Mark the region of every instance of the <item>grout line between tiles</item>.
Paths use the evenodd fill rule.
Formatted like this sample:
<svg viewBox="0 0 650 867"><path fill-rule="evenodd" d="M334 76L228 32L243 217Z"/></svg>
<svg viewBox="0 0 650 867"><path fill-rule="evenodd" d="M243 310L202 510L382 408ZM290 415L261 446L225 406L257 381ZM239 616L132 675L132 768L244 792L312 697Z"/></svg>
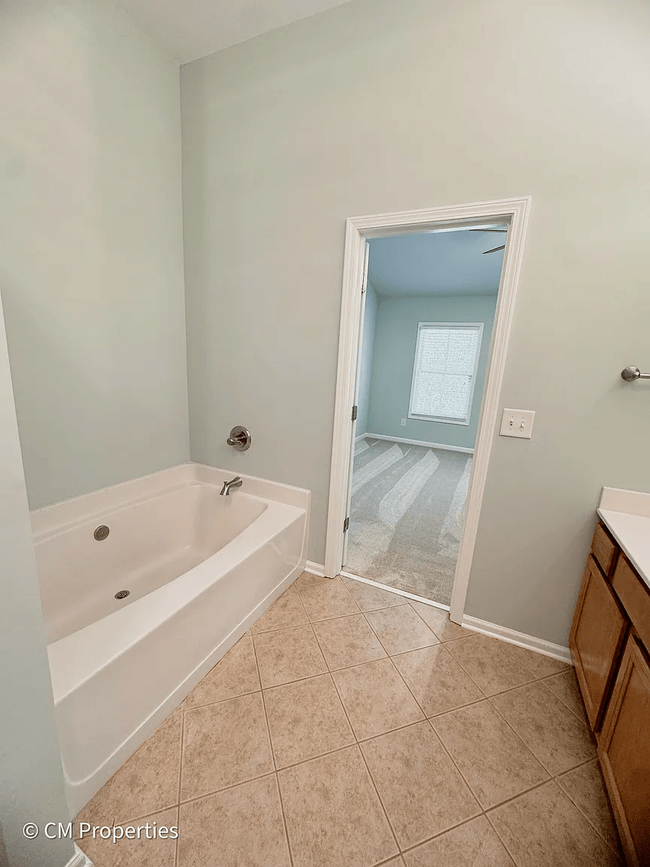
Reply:
<svg viewBox="0 0 650 867"><path fill-rule="evenodd" d="M549 777L551 778L546 779L527 788L521 792L491 806L484 811L486 815L491 812L496 810L512 802L525 795L550 783L556 782L555 778Z"/></svg>
<svg viewBox="0 0 650 867"><path fill-rule="evenodd" d="M280 782L277 770L274 774L281 809L281 813L284 827L288 853L291 867L293 867L294 861L293 853L286 817Z"/></svg>
<svg viewBox="0 0 650 867"><path fill-rule="evenodd" d="M453 658L482 693L488 699L516 690L534 683L541 682L544 678L538 677L532 672L522 663L531 675L531 679L524 682L497 692L488 694L485 692L471 675L462 662L458 659L449 651ZM444 645L455 643L461 640L468 640L464 638L462 639L452 639ZM500 639L493 639L498 641ZM507 642L502 642L506 644Z"/></svg>
<svg viewBox="0 0 650 867"><path fill-rule="evenodd" d="M410 604L412 600L409 600L409 604L411 608L419 618L434 634L441 644L444 643L442 639L432 628L424 619L418 611L414 606ZM449 639L452 640L463 640L472 636L462 636L457 639Z"/></svg>
<svg viewBox="0 0 650 867"><path fill-rule="evenodd" d="M389 658L392 658L393 655L398 655L398 653L391 654L371 622L366 615L375 613L374 611L372 612L364 612L363 615L368 625L377 638ZM420 650L429 647L436 646L441 643L438 637L429 626L425 624L436 640L433 644L424 645L423 647L411 648L409 650L399 651L399 653L406 653L416 650ZM395 608L399 606L391 606ZM380 609L384 611L388 609Z"/></svg>
<svg viewBox="0 0 650 867"><path fill-rule="evenodd" d="M295 768L301 765L333 754L349 748L358 744L359 742L355 738L354 742L344 744L328 750L312 755L307 758L301 759L282 766L277 769L277 774ZM353 730L351 735L355 737Z"/></svg>
<svg viewBox="0 0 650 867"><path fill-rule="evenodd" d="M554 776L543 760L538 756L536 751L532 748L516 730L510 722L494 703L491 701L491 697L487 697L490 705L509 727L523 742L527 748L534 756L549 776L550 780L554 778ZM502 693L498 695L504 694Z"/></svg>
<svg viewBox="0 0 650 867"><path fill-rule="evenodd" d="M185 714L183 709L180 713L181 720L180 733L179 775L178 778L177 807L178 835L175 845L174 867L178 867L180 842L181 833L180 826L180 805L182 781L183 764L185 733Z"/></svg>
<svg viewBox="0 0 650 867"><path fill-rule="evenodd" d="M344 713L353 736L355 740L355 745L361 757L384 814L390 830L393 836L398 853L402 851L397 838L395 831L389 817L385 806L381 797L362 750L360 744L344 703L334 678L332 677L332 681ZM317 642L318 644L318 638L314 632Z"/></svg>
<svg viewBox="0 0 650 867"><path fill-rule="evenodd" d="M556 677L558 675L552 675L540 679L539 683L543 684L548 691L559 701L584 725L588 728L590 727L581 716L571 707L544 682L552 677ZM563 672L559 672L558 674L563 674Z"/></svg>
<svg viewBox="0 0 650 867"><path fill-rule="evenodd" d="M403 607L400 605L395 605L381 606L366 612L361 610L344 614L338 614L330 617L314 618L309 617L304 606L301 596L303 591L297 590L296 593L303 607L306 619L304 622L275 627L271 629L258 630L254 632L251 630L251 636L267 634L271 632L275 632L307 625L311 623L323 622L348 617L357 616L397 607ZM351 593L350 596L358 607L359 604Z"/></svg>
<svg viewBox="0 0 650 867"><path fill-rule="evenodd" d="M487 701L490 706L505 723L516 738L538 763L540 766L548 776L546 780L532 786L528 789L523 790L512 798L518 797L528 791L554 778L548 769L528 744L509 722L490 701L489 697L486 697L478 702L474 702L470 704L477 704L481 701ZM466 705L451 710L447 712L451 714L458 710L471 706L472 705ZM483 810L484 812L506 802L512 799L506 799L506 800ZM433 721L444 714L440 714L435 717L428 718L435 730L435 726L433 726ZM439 734L438 737L442 740Z"/></svg>
<svg viewBox="0 0 650 867"><path fill-rule="evenodd" d="M492 821L490 816L486 812L485 816L490 826L503 846L505 850L511 859L515 867L520 867L519 863L515 858L515 856L507 844L506 840L502 837L494 823Z"/></svg>
<svg viewBox="0 0 650 867"><path fill-rule="evenodd" d="M546 683L547 680L550 680L566 673L567 672L558 672L557 674L549 675L542 678L540 680L553 694L556 698L560 701L580 719L580 721L584 723L584 718L579 715L563 698L552 690ZM569 669L572 671L574 669Z"/></svg>
<svg viewBox="0 0 650 867"><path fill-rule="evenodd" d="M400 862L398 863L404 864L403 858L401 852L397 855L395 855L376 863L371 867L386 867L392 863L396 859Z"/></svg>
<svg viewBox="0 0 650 867"><path fill-rule="evenodd" d="M278 765L272 739L265 698L265 691L262 687L262 681L257 652L254 639L252 639L253 650L258 678L260 683L262 700L269 744L274 771L274 777L279 799L287 849L291 866L292 867L294 862L293 855L284 806L278 774L277 775ZM298 591L298 599L306 615L303 602Z"/></svg>
<svg viewBox="0 0 650 867"><path fill-rule="evenodd" d="M593 756L581 761L569 768L563 770L554 775L551 771L524 738L516 730L510 721L504 715L496 705L488 698L488 700L493 708L525 745L534 756L540 764L549 775L549 780L556 780L563 775L594 760L598 755Z"/></svg>
<svg viewBox="0 0 650 867"><path fill-rule="evenodd" d="M558 788L563 791L555 778L552 778L532 787L526 791L495 806L486 811L485 815L490 824L497 836L515 864L519 867L519 863L491 819L491 813L522 796L542 787L548 785L555 783Z"/></svg>
<svg viewBox="0 0 650 867"><path fill-rule="evenodd" d="M462 709L468 708L487 700L483 695L481 698L464 703L440 712L435 713L427 716L427 720L433 721L438 719L443 716L450 714Z"/></svg>
<svg viewBox="0 0 650 867"><path fill-rule="evenodd" d="M458 772L461 778L467 787L470 794L482 814L483 810L473 790L456 764L442 740L438 735L423 709L420 703L399 671L390 654L388 657L393 668L411 696L422 714L423 714L424 719L415 723L408 724L410 725L416 725L422 722L428 723L430 729L441 745L443 749ZM378 635L377 637L381 644L382 642ZM398 846L401 852L402 850L398 842ZM369 767L368 769L369 773L371 773ZM406 729L407 726L401 727ZM385 732L381 734L389 734ZM375 737L379 737L382 735L378 735ZM362 754L363 756L363 750L361 750ZM366 740L372 740L370 738Z"/></svg>
<svg viewBox="0 0 650 867"><path fill-rule="evenodd" d="M180 803L179 808L187 805L213 796L233 789L245 784L257 781L278 774L273 770L252 777L248 777L231 784L187 798Z"/></svg>
<svg viewBox="0 0 650 867"><path fill-rule="evenodd" d="M179 712L184 716L187 712L214 705L223 703L233 699L255 694L257 692L261 692L261 685L259 689L251 690L240 693L223 698L217 699L199 704L187 706L183 711Z"/></svg>
<svg viewBox="0 0 650 867"><path fill-rule="evenodd" d="M266 728L267 737L274 771L277 771L277 765L272 740L264 693L264 689L261 688L260 690ZM254 642L253 643L253 650L257 674L261 685L261 673L259 667L259 663L257 658L257 654Z"/></svg>
<svg viewBox="0 0 650 867"><path fill-rule="evenodd" d="M365 768L384 814L390 830L393 836L398 853L401 853L401 848L395 830L391 821L377 785L372 774L364 753L358 740L356 746Z"/></svg>
<svg viewBox="0 0 650 867"><path fill-rule="evenodd" d="M617 857L621 858L621 853L618 849L613 847L596 825L566 789L561 785L560 778L582 767L595 761L598 763L598 768L600 773L600 760L596 757L580 764L575 767L556 776L554 779L564 794L589 823L597 834ZM620 836L614 820L614 827L620 847ZM603 788L606 795L607 802L611 809L611 803L607 795L603 782Z"/></svg>
<svg viewBox="0 0 650 867"><path fill-rule="evenodd" d="M294 858L291 840L289 833L279 775L277 771L277 763L274 752L272 742L270 726L266 709L264 694L264 688L262 688L262 693L267 723L267 727L271 744L272 754L275 770L275 778L280 804L290 863L292 867L294 863ZM297 594L300 604L306 617L308 617L304 603L298 589ZM255 658L258 669L258 674L261 685L262 680L254 641L253 640Z"/></svg>
<svg viewBox="0 0 650 867"><path fill-rule="evenodd" d="M451 831L462 827L483 816L487 817L485 811L482 811L480 815L472 816L455 825L436 834L401 851L401 855L403 856L412 852L416 849L429 843L443 836ZM444 865L440 865L440 867L444 867Z"/></svg>
<svg viewBox="0 0 650 867"><path fill-rule="evenodd" d="M507 720L504 720L515 735L524 745L538 762L539 762L544 771L550 775L546 780L520 792L509 799L494 805L487 809L493 809L509 801L519 797L527 792L539 787L540 786L555 779L548 769L518 733L515 731ZM456 769L465 783L476 802L482 814L486 814L487 812L480 803L471 786L460 768L456 762L442 739L435 730L432 721L436 717L430 718L425 715L425 719L429 724L434 734L438 739L453 765ZM410 693L420 709L424 714L424 710L418 701L416 697L397 668L391 656L389 658L395 669L405 684ZM477 701L472 703L472 705L485 700L489 701L489 697L486 697ZM490 705L501 715L490 701ZM457 710L460 708L456 708L448 712L452 714L453 710ZM483 691L476 685L480 692ZM412 723L408 725L414 725L418 723ZM367 738L366 740L371 740L371 738ZM586 762L582 762L581 764L586 764ZM407 726L401 727L406 729ZM477 818L475 816L470 818ZM565 771L561 773L567 773ZM591 761L592 759L586 760Z"/></svg>

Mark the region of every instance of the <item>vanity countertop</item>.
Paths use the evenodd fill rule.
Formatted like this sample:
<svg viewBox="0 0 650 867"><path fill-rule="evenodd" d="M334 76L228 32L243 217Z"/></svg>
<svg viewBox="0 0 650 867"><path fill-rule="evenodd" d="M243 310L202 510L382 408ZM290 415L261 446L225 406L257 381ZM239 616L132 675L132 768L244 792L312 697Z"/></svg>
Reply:
<svg viewBox="0 0 650 867"><path fill-rule="evenodd" d="M597 513L646 584L650 587L650 493L645 493L605 487L602 491Z"/></svg>

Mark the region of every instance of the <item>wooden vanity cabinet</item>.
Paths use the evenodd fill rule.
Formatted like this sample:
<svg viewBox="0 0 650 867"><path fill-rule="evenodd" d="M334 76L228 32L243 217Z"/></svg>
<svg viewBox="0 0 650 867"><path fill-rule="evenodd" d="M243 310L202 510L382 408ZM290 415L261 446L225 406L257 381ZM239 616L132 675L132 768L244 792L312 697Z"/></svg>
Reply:
<svg viewBox="0 0 650 867"><path fill-rule="evenodd" d="M632 867L649 867L650 859L650 663L641 643L634 635L629 635L605 718L599 744L600 761L628 864Z"/></svg>
<svg viewBox="0 0 650 867"><path fill-rule="evenodd" d="M632 867L650 867L650 589L631 564L602 524L597 524L574 617L569 643L589 723L596 734L601 765L628 865Z"/></svg>
<svg viewBox="0 0 650 867"><path fill-rule="evenodd" d="M595 557L589 554L569 640L569 644L590 725L595 730L599 728L609 690L615 674L615 668L627 631L627 620L612 589L600 569Z"/></svg>

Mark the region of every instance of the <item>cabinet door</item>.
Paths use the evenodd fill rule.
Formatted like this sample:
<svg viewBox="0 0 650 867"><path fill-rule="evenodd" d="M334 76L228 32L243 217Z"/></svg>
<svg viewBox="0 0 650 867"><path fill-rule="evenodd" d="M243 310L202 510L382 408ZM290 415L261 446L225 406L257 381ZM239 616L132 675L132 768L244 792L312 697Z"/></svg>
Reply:
<svg viewBox="0 0 650 867"><path fill-rule="evenodd" d="M596 525L592 542L591 551L596 560L599 564L605 576L610 577L617 559L619 549L607 530L601 522Z"/></svg>
<svg viewBox="0 0 650 867"><path fill-rule="evenodd" d="M639 641L632 635L628 640L605 717L599 748L600 760L628 863L632 867L648 867L650 863L650 665Z"/></svg>
<svg viewBox="0 0 650 867"><path fill-rule="evenodd" d="M602 574L593 556L589 555L582 586L575 613L569 643L589 722L594 730L598 728L627 628L627 623L615 595Z"/></svg>

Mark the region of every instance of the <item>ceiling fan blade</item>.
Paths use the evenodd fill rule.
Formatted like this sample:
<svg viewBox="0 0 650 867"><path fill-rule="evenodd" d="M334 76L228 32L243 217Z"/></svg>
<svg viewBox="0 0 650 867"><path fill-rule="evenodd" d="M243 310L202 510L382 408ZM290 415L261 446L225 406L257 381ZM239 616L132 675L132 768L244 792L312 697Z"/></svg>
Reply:
<svg viewBox="0 0 650 867"><path fill-rule="evenodd" d="M498 246L487 251L483 251L483 255L505 249L506 244L499 246Z"/></svg>
<svg viewBox="0 0 650 867"><path fill-rule="evenodd" d="M499 229L484 228L486 229L477 228L473 228L468 231L482 232L503 233L507 233L507 229L503 230Z"/></svg>

